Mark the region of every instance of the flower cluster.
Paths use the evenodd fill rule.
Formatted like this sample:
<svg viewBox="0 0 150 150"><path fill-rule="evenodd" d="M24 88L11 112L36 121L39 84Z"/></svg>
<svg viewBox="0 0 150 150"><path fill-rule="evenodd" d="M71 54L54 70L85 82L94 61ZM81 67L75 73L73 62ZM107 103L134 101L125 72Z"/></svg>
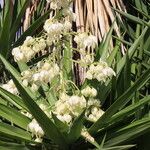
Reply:
<svg viewBox="0 0 150 150"><path fill-rule="evenodd" d="M63 18L66 18L70 20L68 21L75 21L76 17L76 15L77 14L73 13L73 6L72 8L73 3L71 2L74 0L47 0L48 3L49 1L51 9L58 10L62 9L61 10L61 12L63 16Z"/></svg>
<svg viewBox="0 0 150 150"><path fill-rule="evenodd" d="M89 98L86 105L88 109L87 110L85 114L85 115L90 121L95 122L104 114L104 112L100 107L100 101L96 99L93 98L96 97L97 93L97 90L95 88L87 86L88 87L85 87L82 91L81 89L81 93L86 97Z"/></svg>
<svg viewBox="0 0 150 150"><path fill-rule="evenodd" d="M44 62L40 61L42 62L38 62L36 70L34 72L34 69L26 70L21 73L22 77L23 84L24 86L28 86L30 82L31 88L34 91L36 91L42 83L50 83L55 76L59 75L59 70L60 70L58 65L55 63L46 61Z"/></svg>
<svg viewBox="0 0 150 150"><path fill-rule="evenodd" d="M50 19L46 20L46 21L43 28L44 28L45 31L50 35L58 36L58 35L62 33L64 26L63 28L63 24L58 22L59 21L54 21L53 19Z"/></svg>
<svg viewBox="0 0 150 150"><path fill-rule="evenodd" d="M55 105L55 109L54 113L55 113L58 119L65 123L69 123L68 124L72 122L73 118L79 115L83 111L86 106L86 100L82 95L81 97L76 95L74 95L70 96L64 93L63 92L60 96L59 100L57 101Z"/></svg>
<svg viewBox="0 0 150 150"><path fill-rule="evenodd" d="M58 22L57 20L53 19L49 18L51 19L47 19L44 25L44 27L43 27L46 32L47 36L46 40L46 44L49 46L58 41L59 41L62 36L62 34L70 31L71 30L71 26L72 26L70 22L66 20L64 23Z"/></svg>
<svg viewBox="0 0 150 150"><path fill-rule="evenodd" d="M73 120L73 119L81 114L86 107L87 109L86 113L85 111L85 115L90 121L94 122L98 120L104 112L100 108L100 101L96 99L92 98L95 97L97 94L97 90L92 87L92 88L88 86L85 89L81 90L81 96L75 95L70 96L65 93L61 93L59 99L55 104L55 107L54 112L59 120L60 120L65 123L70 124Z"/></svg>
<svg viewBox="0 0 150 150"><path fill-rule="evenodd" d="M13 94L17 95L18 93L18 91L13 81L14 80L9 80L6 84L2 84L1 87Z"/></svg>
<svg viewBox="0 0 150 150"><path fill-rule="evenodd" d="M81 91L82 95L84 95L86 97L95 97L97 94L97 90L92 87L92 88L88 86L86 88Z"/></svg>
<svg viewBox="0 0 150 150"><path fill-rule="evenodd" d="M70 3L72 0L50 0L52 1L48 0L47 1L47 2L51 2L51 8L54 9L58 9L67 8Z"/></svg>
<svg viewBox="0 0 150 150"><path fill-rule="evenodd" d="M92 47L90 48L95 48L97 44L97 38L96 37L92 35L88 35L87 33L79 33L79 34L75 36L74 41L77 43L78 47L78 48L83 49L87 48L85 47L89 48Z"/></svg>
<svg viewBox="0 0 150 150"><path fill-rule="evenodd" d="M83 58L81 59L79 59L79 64L84 67L85 66L87 66L93 63L94 59L93 55L91 54L83 54Z"/></svg>
<svg viewBox="0 0 150 150"><path fill-rule="evenodd" d="M44 50L46 48L46 44L44 39L43 38L39 39L34 38L30 36L28 36L24 42L23 45L19 46L20 47L15 47L12 51L12 55L14 56L14 60L17 62L27 62L32 59L35 55L37 53Z"/></svg>
<svg viewBox="0 0 150 150"><path fill-rule="evenodd" d="M60 35L64 32L68 32L67 31L71 30L71 23L68 21L63 22L65 23L58 22L57 20L53 19L49 18L51 19L47 19L45 23L43 29L44 27L44 30L48 33L48 37L52 37L56 39L60 37L62 36Z"/></svg>
<svg viewBox="0 0 150 150"><path fill-rule="evenodd" d="M92 106L90 110L90 111L87 112L87 116L90 121L95 122L104 114L104 111L98 107L94 106Z"/></svg>
<svg viewBox="0 0 150 150"><path fill-rule="evenodd" d="M107 63L101 60L95 64L91 64L89 68L86 73L86 78L90 80L95 79L97 79L99 81L106 82L108 78L112 77L114 74L114 76L116 75L112 68L109 67Z"/></svg>

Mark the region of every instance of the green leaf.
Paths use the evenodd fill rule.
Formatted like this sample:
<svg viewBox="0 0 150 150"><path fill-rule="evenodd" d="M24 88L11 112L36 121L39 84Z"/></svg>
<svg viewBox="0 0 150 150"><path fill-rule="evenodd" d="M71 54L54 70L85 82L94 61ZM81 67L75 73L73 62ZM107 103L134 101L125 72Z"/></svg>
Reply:
<svg viewBox="0 0 150 150"><path fill-rule="evenodd" d="M27 147L20 145L16 146L0 146L0 149L3 150L29 150Z"/></svg>
<svg viewBox="0 0 150 150"><path fill-rule="evenodd" d="M119 49L121 44L121 42L117 41L115 46L108 58L107 57L107 62L110 67L111 65L114 60Z"/></svg>
<svg viewBox="0 0 150 150"><path fill-rule="evenodd" d="M4 142L0 141L0 149L3 150L29 150L26 146L22 144L18 144L9 142Z"/></svg>
<svg viewBox="0 0 150 150"><path fill-rule="evenodd" d="M3 24L1 28L3 29L1 29L0 38L0 53L4 55L5 58L6 56L6 55L10 46L9 41L10 35L11 19L10 1L6 1L6 3L4 7L5 7L4 10L5 10L3 16Z"/></svg>
<svg viewBox="0 0 150 150"><path fill-rule="evenodd" d="M100 57L101 59L101 54L104 43L106 36L107 35L104 35L100 43L96 48L96 50L95 61L99 61Z"/></svg>
<svg viewBox="0 0 150 150"><path fill-rule="evenodd" d="M30 119L16 110L12 108L8 107L4 105L0 104L0 116L6 119L12 123L17 125L22 128L26 130L27 129L27 125L32 121Z"/></svg>
<svg viewBox="0 0 150 150"><path fill-rule="evenodd" d="M122 107L130 101L131 96L133 96L134 92L135 92L141 88L150 78L150 69L148 69L134 84L123 93L120 97L115 100L115 101L107 110L102 116L102 117L98 119L98 121L93 124L90 128L89 131L90 133L94 133L104 126L107 121L109 121L110 117L115 113Z"/></svg>
<svg viewBox="0 0 150 150"><path fill-rule="evenodd" d="M129 59L128 52L126 52L126 61L123 74L124 80L124 90L125 92L127 88L128 89L130 87L131 83L131 61Z"/></svg>
<svg viewBox="0 0 150 150"><path fill-rule="evenodd" d="M125 143L125 142L138 137L139 136L143 134L149 130L150 130L150 117L145 117L147 118L144 118L134 122L127 126L123 128L122 128L119 130L110 134L110 139L105 143L105 147L106 146L108 147L117 145L121 143Z"/></svg>
<svg viewBox="0 0 150 150"><path fill-rule="evenodd" d="M19 26L20 28L21 20L23 17L27 7L28 7L31 1L32 0L26 0L21 8L21 9L17 15L17 18L14 20L11 28L10 37L11 43L14 39L16 34L16 31L17 33Z"/></svg>
<svg viewBox="0 0 150 150"><path fill-rule="evenodd" d="M109 31L106 36L106 39L104 41L103 46L101 50L101 59L104 60L107 58L108 52L110 45L110 41L112 37L112 34L115 23L115 21L114 21Z"/></svg>
<svg viewBox="0 0 150 150"><path fill-rule="evenodd" d="M146 25L146 26L150 27L150 25L148 23L141 19L132 15L119 10L114 8L111 8L122 15L127 18L134 22L142 25Z"/></svg>
<svg viewBox="0 0 150 150"><path fill-rule="evenodd" d="M133 147L135 147L135 145L124 145L122 146L118 146L106 148L101 149L103 150L127 150Z"/></svg>
<svg viewBox="0 0 150 150"><path fill-rule="evenodd" d="M6 137L8 137L12 139L17 139L25 141L31 141L31 134L28 132L16 127L9 125L5 123L0 122L0 135Z"/></svg>
<svg viewBox="0 0 150 150"><path fill-rule="evenodd" d="M66 47L64 49L63 62L62 61L63 65L62 67L63 69L63 74L65 79L70 80L71 80L72 74L72 50L70 45L70 41L66 41Z"/></svg>
<svg viewBox="0 0 150 150"><path fill-rule="evenodd" d="M85 113L85 109L74 121L71 127L70 126L70 130L68 134L68 141L70 144L76 141L81 135L81 131L83 127L83 121Z"/></svg>
<svg viewBox="0 0 150 150"><path fill-rule="evenodd" d="M131 59L131 58L138 47L140 43L141 39L142 40L148 29L148 27L145 27L142 33L138 38L138 39L135 40L135 41L129 49L128 52L129 59ZM123 68L126 62L126 55L124 55L121 60L117 63L117 74L119 74Z"/></svg>
<svg viewBox="0 0 150 150"><path fill-rule="evenodd" d="M4 97L7 101L11 103L20 109L22 108L26 110L28 110L28 109L25 105L23 101L19 96L15 95L0 87L0 95Z"/></svg>
<svg viewBox="0 0 150 150"><path fill-rule="evenodd" d="M150 96L147 96L145 97L137 102L137 103L130 105L127 107L123 109L114 115L110 118L109 124L118 122L119 121L125 118L126 117L131 115L135 112L137 112L135 111L139 109L138 108L142 107L149 102L150 102Z"/></svg>
<svg viewBox="0 0 150 150"><path fill-rule="evenodd" d="M17 62L20 72L22 72L29 69L29 68L26 63L22 62Z"/></svg>
<svg viewBox="0 0 150 150"><path fill-rule="evenodd" d="M55 114L52 113L52 117L56 125L61 132L67 132L69 128L69 126L58 119L55 115Z"/></svg>

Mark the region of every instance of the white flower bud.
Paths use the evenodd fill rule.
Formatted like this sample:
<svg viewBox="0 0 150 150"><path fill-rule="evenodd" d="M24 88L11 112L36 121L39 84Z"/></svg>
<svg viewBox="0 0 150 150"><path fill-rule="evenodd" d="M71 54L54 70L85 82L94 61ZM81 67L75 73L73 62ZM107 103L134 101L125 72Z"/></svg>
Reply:
<svg viewBox="0 0 150 150"><path fill-rule="evenodd" d="M42 142L42 138L37 138L36 137L35 142L41 143Z"/></svg>
<svg viewBox="0 0 150 150"><path fill-rule="evenodd" d="M6 83L7 84L3 84L0 86L9 92L16 95L18 94L18 91L13 81L14 80L11 80Z"/></svg>
<svg viewBox="0 0 150 150"><path fill-rule="evenodd" d="M90 80L92 80L93 76L91 72L89 71L87 71L86 74L86 78Z"/></svg>
<svg viewBox="0 0 150 150"><path fill-rule="evenodd" d="M22 82L22 83L26 88L28 85L28 80L26 79L25 78Z"/></svg>
<svg viewBox="0 0 150 150"><path fill-rule="evenodd" d="M29 36L27 36L25 42L24 40L24 44L22 45L28 46L33 45L33 44L35 40L33 37Z"/></svg>
<svg viewBox="0 0 150 150"><path fill-rule="evenodd" d="M29 132L30 130L34 136L35 134L36 138L40 138L44 136L44 132L40 126L39 125L38 123L34 118L28 125Z"/></svg>
<svg viewBox="0 0 150 150"><path fill-rule="evenodd" d="M65 123L69 123L73 120L72 119L71 115L67 114L63 114L65 115L57 115L57 118L60 120Z"/></svg>
<svg viewBox="0 0 150 150"><path fill-rule="evenodd" d="M37 91L39 87L35 84L31 84L33 85L31 87L32 91Z"/></svg>
<svg viewBox="0 0 150 150"><path fill-rule="evenodd" d="M69 21L65 21L64 26L64 31L67 32L70 30L71 30L72 25Z"/></svg>
<svg viewBox="0 0 150 150"><path fill-rule="evenodd" d="M84 138L85 137L86 140L93 143L94 141L95 143L95 140L87 131L83 129L81 132L81 134Z"/></svg>
<svg viewBox="0 0 150 150"><path fill-rule="evenodd" d="M97 90L93 88L91 88L88 86L80 92L86 97L95 97L97 94Z"/></svg>

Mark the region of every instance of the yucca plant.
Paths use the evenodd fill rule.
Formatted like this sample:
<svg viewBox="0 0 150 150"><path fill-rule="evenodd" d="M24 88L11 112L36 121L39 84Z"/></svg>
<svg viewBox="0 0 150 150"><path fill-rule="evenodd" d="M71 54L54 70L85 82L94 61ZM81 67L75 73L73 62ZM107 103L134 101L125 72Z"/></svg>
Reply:
<svg viewBox="0 0 150 150"><path fill-rule="evenodd" d="M142 50L141 41L143 46L148 40L144 40L149 32L149 27L150 23L145 23L142 19L136 18L126 13L118 12L135 22L142 23L143 29L136 38L131 41L126 41L117 37L115 48L109 50L114 24L112 26L107 35L98 46L95 37L86 33L78 33L71 30L70 18L64 13L70 4L65 1L59 5L54 0L53 7L56 11L55 17L45 21L43 33L35 37L28 36L25 40L22 45L13 48L12 53L14 59L18 65L18 69L14 67L10 62L6 60L4 54L0 54L0 58L5 67L10 73L12 80L0 87L0 114L1 118L0 127L0 149L13 149L17 150L26 149L89 149L114 150L129 149L137 144L133 140L142 134L150 130L149 104L150 98L148 89L150 76L149 59L147 52L143 54L145 65L141 66L141 74L136 76L135 68L141 64L137 60L137 52ZM76 63L86 70L86 73L82 85L76 85L73 67ZM127 44L127 51L123 57L120 48L121 41ZM77 51L84 55L84 59L74 60L72 55ZM77 44L77 48L72 46L73 41ZM50 51L49 55L45 55L45 51ZM41 53L42 57L38 57L38 53ZM72 12L70 12L69 16L73 16Z"/></svg>

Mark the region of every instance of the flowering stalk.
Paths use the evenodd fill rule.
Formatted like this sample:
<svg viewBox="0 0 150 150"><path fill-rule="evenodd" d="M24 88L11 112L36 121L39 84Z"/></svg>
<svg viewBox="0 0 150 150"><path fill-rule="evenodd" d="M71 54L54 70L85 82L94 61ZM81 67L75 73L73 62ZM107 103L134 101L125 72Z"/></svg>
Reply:
<svg viewBox="0 0 150 150"><path fill-rule="evenodd" d="M51 50L51 54L37 63L22 72L21 71L21 75L22 85L30 89L34 92L39 92L41 87L42 89L45 84L47 89L44 94L40 101L36 101L36 102L46 115L52 120L52 113L64 124L69 127L71 127L75 119L86 109L84 117L91 122L96 122L105 112L101 109L100 100L97 96L98 91L92 86L88 85L84 88L80 88L74 83L73 64L74 61L72 57L74 52L74 48L72 48L72 41L76 42L77 46L77 50L83 55L83 59L77 60L77 62L80 66L84 66L86 70L85 78L89 80L97 79L98 81L104 83L116 73L108 65L108 64L100 59L99 61L95 62L94 54L93 49L97 47L97 42L96 37L87 33L73 33L71 30L72 24L71 24L74 18L74 15L70 7L72 0L51 0L51 7L57 12L61 13L64 18L60 17L61 18L54 17L46 20L43 27L44 31L40 37L35 37L27 36L23 44L13 49L12 52L14 59L17 63L23 62L26 63L31 61L35 58L38 53L44 53L48 50ZM25 111L21 110L21 112L32 120L28 125L27 128L32 134L33 139L37 142L42 142L45 133L36 120L30 113ZM5 84L1 86L13 94L19 94L12 80ZM85 137L89 141L94 142L93 136L92 138L86 130L82 130L81 135ZM50 95L52 91L56 91L53 94L56 100L52 103L48 101L48 94Z"/></svg>

